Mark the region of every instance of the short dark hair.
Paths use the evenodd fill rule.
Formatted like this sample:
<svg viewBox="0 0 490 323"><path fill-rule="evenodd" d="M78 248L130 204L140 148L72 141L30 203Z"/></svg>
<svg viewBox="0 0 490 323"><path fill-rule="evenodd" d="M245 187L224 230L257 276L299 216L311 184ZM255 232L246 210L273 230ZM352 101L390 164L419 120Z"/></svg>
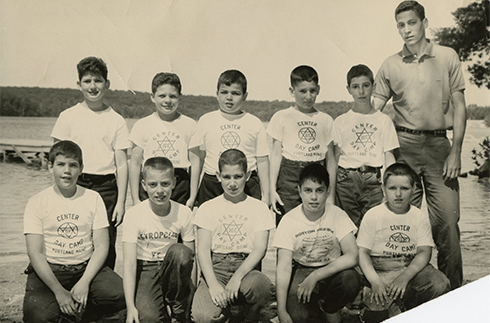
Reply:
<svg viewBox="0 0 490 323"><path fill-rule="evenodd" d="M221 85L224 84L228 86L230 86L233 84L239 84L242 88L243 93L244 95L247 91L247 80L244 74L241 72L237 70L227 70L221 74L218 80L217 87L218 92L219 90Z"/></svg>
<svg viewBox="0 0 490 323"><path fill-rule="evenodd" d="M239 165L246 174L247 170L247 159L245 154L241 151L237 149L228 149L221 154L218 161L219 171L221 172L225 164L226 165L232 166L236 165Z"/></svg>
<svg viewBox="0 0 490 323"><path fill-rule="evenodd" d="M108 72L107 66L105 62L101 58L93 57L86 57L80 61L77 65L78 76L80 81L86 74L92 74L96 76L99 76L107 80Z"/></svg>
<svg viewBox="0 0 490 323"><path fill-rule="evenodd" d="M403 12L412 10L420 19L421 20L425 19L425 10L423 6L416 1L404 1L399 4L395 10L395 20L397 15Z"/></svg>
<svg viewBox="0 0 490 323"><path fill-rule="evenodd" d="M303 185L306 180L310 180L316 183L321 184L325 184L328 189L330 182L328 173L326 169L323 165L316 163L311 163L303 168L300 173L299 180L299 188Z"/></svg>
<svg viewBox="0 0 490 323"><path fill-rule="evenodd" d="M395 163L391 165L385 170L383 177L383 182L385 186L388 180L391 176L407 176L409 179L412 186L413 186L418 179L418 177L414 170L409 166L407 164L401 163Z"/></svg>
<svg viewBox="0 0 490 323"><path fill-rule="evenodd" d="M151 88L152 86L152 93L154 94L159 87L165 84L168 84L173 86L177 89L179 94L181 94L182 88L181 82L179 77L176 74L172 73L163 72L155 75L154 79L153 77Z"/></svg>
<svg viewBox="0 0 490 323"><path fill-rule="evenodd" d="M67 158L72 158L78 161L79 165L82 166L83 164L82 150L77 144L72 141L67 140L63 140L55 143L50 149L49 154L49 162L53 165L57 156L61 155Z"/></svg>
<svg viewBox="0 0 490 323"><path fill-rule="evenodd" d="M144 162L142 174L143 172L143 179L145 179L147 170L150 169L161 171L165 171L170 170L173 177L174 175L174 168L172 163L168 158L164 157L152 157L148 159Z"/></svg>
<svg viewBox="0 0 490 323"><path fill-rule="evenodd" d="M318 74L315 69L309 66L305 65L303 65L296 67L291 73L290 78L290 82L292 87L296 86L299 83L304 81L309 82L315 82L318 86L319 82L319 78Z"/></svg>
<svg viewBox="0 0 490 323"><path fill-rule="evenodd" d="M358 77L364 76L368 77L372 85L374 82L374 77L373 73L370 68L365 65L361 64L354 66L348 71L347 76L347 83L349 87L352 79Z"/></svg>

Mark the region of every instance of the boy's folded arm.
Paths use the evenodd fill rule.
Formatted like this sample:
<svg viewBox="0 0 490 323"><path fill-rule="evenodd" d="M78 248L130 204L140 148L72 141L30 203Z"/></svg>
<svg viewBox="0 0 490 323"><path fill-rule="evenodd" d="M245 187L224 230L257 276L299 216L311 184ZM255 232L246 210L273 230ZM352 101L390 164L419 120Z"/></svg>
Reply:
<svg viewBox="0 0 490 323"><path fill-rule="evenodd" d="M292 261L293 251L288 249L278 248L277 250L278 256L276 272L276 288L277 306L278 314L282 315L287 314L286 303L287 305L288 289L291 278L292 268Z"/></svg>
<svg viewBox="0 0 490 323"><path fill-rule="evenodd" d="M140 177L141 167L143 160L143 149L136 145L132 148L129 169L129 182L133 204L136 205L139 201L139 189Z"/></svg>
<svg viewBox="0 0 490 323"><path fill-rule="evenodd" d="M136 277L137 257L137 247L136 243L130 242L123 242L123 249L124 261L123 266L124 270L123 275L123 282L124 292L126 304L128 310L128 314L136 309L135 304Z"/></svg>
<svg viewBox="0 0 490 323"><path fill-rule="evenodd" d="M424 268L429 263L432 253L432 246L418 246L417 249L417 253L415 257L414 257L409 265L400 275L405 275L408 280L410 280Z"/></svg>
<svg viewBox="0 0 490 323"><path fill-rule="evenodd" d="M261 189L262 201L268 205L270 204L270 186L269 163L269 157L267 156L258 156L260 157L256 157L257 167L257 172L260 182Z"/></svg>
<svg viewBox="0 0 490 323"><path fill-rule="evenodd" d="M128 182L128 174L127 149L114 149L115 156L116 172L117 176L116 176L118 191L118 196L114 212L112 216L112 221L116 221L116 227L122 223L125 211L125 206L127 190Z"/></svg>
<svg viewBox="0 0 490 323"><path fill-rule="evenodd" d="M312 272L310 275L315 275L318 281L329 277L337 273L347 269L353 268L358 265L359 261L359 254L354 235L351 231L350 233L343 237L340 243L342 251L342 255L336 259L326 266L320 268Z"/></svg>

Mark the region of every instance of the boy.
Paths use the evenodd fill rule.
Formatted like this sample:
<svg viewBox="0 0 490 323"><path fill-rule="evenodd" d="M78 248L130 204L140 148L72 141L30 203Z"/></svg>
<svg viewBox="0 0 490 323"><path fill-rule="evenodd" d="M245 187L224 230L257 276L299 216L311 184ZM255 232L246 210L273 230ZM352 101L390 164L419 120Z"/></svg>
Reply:
<svg viewBox="0 0 490 323"><path fill-rule="evenodd" d="M402 305L402 309L408 310L443 294L451 289L449 281L443 273L429 265L433 244L431 229L428 217L419 209L409 204L415 189L415 181L417 176L407 164L394 163L384 173L383 187L386 200L384 204L375 207L367 212L361 224L357 241L360 257L360 266L371 288L366 288L364 294L364 302L367 306L364 315L365 322L379 322L388 318L388 309L393 301L397 300Z"/></svg>
<svg viewBox="0 0 490 323"><path fill-rule="evenodd" d="M227 70L220 75L217 86L217 98L219 105L219 110L208 113L202 116L198 122L198 129L192 138L190 147L200 147L204 155L200 161L200 169L204 161L204 172L198 192L198 205L219 195L223 194L222 186L216 176L219 155L224 151L232 148L242 150L247 157L247 169L252 173L245 187L245 193L251 196L261 200L267 204L269 203L269 168L268 161L269 149L265 129L262 122L256 117L240 109L247 96L247 81L242 72L235 70ZM197 185L197 179L193 185Z"/></svg>
<svg viewBox="0 0 490 323"><path fill-rule="evenodd" d="M366 66L361 64L352 67L347 74L347 89L354 99L354 104L351 110L335 119L334 124L338 133L336 137L338 141L335 148L335 156L338 163L335 203L346 212L358 228L366 211L382 202L383 196L381 185L381 170L395 162L393 150L399 147L395 129L389 116L374 109L371 104L371 98L374 80L372 71Z"/></svg>
<svg viewBox="0 0 490 323"><path fill-rule="evenodd" d="M193 218L192 211L188 208L171 200L172 191L175 186L174 168L170 160L164 157L151 157L144 163L142 185L150 198L135 206L127 212L123 226L124 278L124 290L127 307L127 322L152 322L171 321L167 311L167 304L171 308L173 315L178 322L189 322L190 303L194 289L195 277L190 273L194 271L194 232L192 222ZM184 244L176 243L180 234Z"/></svg>
<svg viewBox="0 0 490 323"><path fill-rule="evenodd" d="M197 227L197 253L199 263L203 276L195 295L192 307L192 317L196 323L224 321L230 316L230 305L239 303L243 304L244 322L258 322L261 309L267 304L271 297L270 289L272 284L268 277L257 269L266 253L269 234L269 230L274 228L274 223L270 212L266 204L245 194L244 190L251 173L247 169L247 158L243 152L235 149L229 149L222 153L219 159L219 170L217 176L223 188L224 193L199 207L194 222Z"/></svg>
<svg viewBox="0 0 490 323"><path fill-rule="evenodd" d="M110 313L123 309L125 305L121 278L104 264L108 251L109 242L108 225L105 207L101 198L97 193L77 185L77 179L83 168L81 147L70 141L60 141L50 149L48 168L53 177L54 185L42 191L30 199L26 207L24 217L24 231L30 264L26 271L28 275L23 309L25 322L53 322L69 316L73 319L82 313L82 321L87 321L98 313Z"/></svg>
<svg viewBox="0 0 490 323"><path fill-rule="evenodd" d="M78 179L78 185L97 191L103 199L107 212L109 223L109 236L110 240L109 251L106 263L110 268L114 269L116 256L115 247L117 228L122 222L124 214L127 188L128 173L126 149L130 148L129 133L124 119L110 107L104 105L103 98L111 84L107 78L107 66L100 58L88 57L81 60L77 66L79 80L77 84L84 97L84 101L62 112L58 118L51 134L55 142L62 140L71 140L78 144L84 153L84 171Z"/></svg>
<svg viewBox="0 0 490 323"><path fill-rule="evenodd" d="M464 95L464 79L459 58L453 49L437 45L426 39L425 30L428 25L423 6L415 1L404 1L394 10L398 31L405 44L400 52L387 58L379 70L375 80L374 105L375 109L382 109L391 97L395 114L394 121L400 145L400 153L396 160L410 165L418 175L416 188L411 204L421 207L423 191L425 189L428 211L434 239L438 249L438 267L450 280L452 289L461 287L463 276L462 259L460 245L460 233L458 223L460 217L458 176L461 168L461 151L466 124L466 109ZM453 145L446 136L448 129L453 129Z"/></svg>
<svg viewBox="0 0 490 323"><path fill-rule="evenodd" d="M298 194L298 178L302 168L311 163L319 163L326 166L331 179L329 202L333 204L335 193L335 182L336 166L333 145L333 119L328 115L315 109L314 104L320 90L318 74L311 66L298 66L291 73L290 79L291 83L290 92L295 99L295 105L288 109L276 112L272 117L266 131L273 141L270 162L270 199L273 209L277 215L277 222L279 222L282 216L300 204L301 200Z"/></svg>
<svg viewBox="0 0 490 323"><path fill-rule="evenodd" d="M198 147L195 154L188 154L188 148L189 142L196 129L196 122L192 119L177 112L182 96L182 87L179 77L172 73L159 73L153 78L151 99L156 108L156 112L149 116L137 121L132 128L130 139L133 143L129 172L129 177L132 199L134 205L149 197L141 185L141 167L144 161L151 157L160 156L168 158L173 163L176 180L175 187L172 191L171 199L192 208L197 195L197 183L190 186L190 179L199 180L199 168ZM188 168L192 172L196 172L197 176L189 176Z"/></svg>
<svg viewBox="0 0 490 323"><path fill-rule="evenodd" d="M299 177L299 194L303 202L284 216L277 229L273 244L278 250L278 257L276 277L276 287L278 314L281 323L300 322L317 322L326 320L330 323L340 322L340 315L339 310L356 298L361 286L361 277L353 268L358 265L358 252L354 235L357 229L345 212L327 201L329 193L329 175L325 167L319 164L313 163L303 168Z"/></svg>

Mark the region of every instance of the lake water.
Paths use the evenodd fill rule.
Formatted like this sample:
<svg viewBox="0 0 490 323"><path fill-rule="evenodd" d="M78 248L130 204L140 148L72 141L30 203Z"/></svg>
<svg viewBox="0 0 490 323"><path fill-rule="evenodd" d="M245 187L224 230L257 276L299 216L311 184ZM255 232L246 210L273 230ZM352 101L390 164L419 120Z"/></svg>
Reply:
<svg viewBox="0 0 490 323"><path fill-rule="evenodd" d="M30 197L50 185L51 181L48 170L29 168L21 162L0 163L0 263L19 260L27 260L24 238L22 232L22 221L25 205ZM474 175L466 178L460 178L461 196L461 219L460 223L462 239L463 259L466 268L473 266L478 273L474 273L469 277L465 275L465 279L473 280L490 274L490 183L488 179L478 180ZM57 118L33 118L1 117L0 122L0 138L24 138L46 140L50 140L49 135ZM490 135L489 128L483 126L481 121L469 121L463 147L462 170L466 172L475 168L471 159L471 150L477 147L484 137ZM131 128L136 120L130 118L127 125ZM470 253L477 253L477 257L468 258Z"/></svg>

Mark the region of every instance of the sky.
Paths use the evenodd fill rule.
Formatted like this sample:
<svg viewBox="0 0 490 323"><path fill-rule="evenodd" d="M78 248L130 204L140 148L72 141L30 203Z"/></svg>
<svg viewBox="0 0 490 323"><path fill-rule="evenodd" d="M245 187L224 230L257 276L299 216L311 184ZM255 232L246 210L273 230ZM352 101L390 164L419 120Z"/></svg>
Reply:
<svg viewBox="0 0 490 323"><path fill-rule="evenodd" d="M215 95L218 75L226 69L240 69L248 79L248 100L292 100L288 90L290 71L296 66L305 64L313 66L319 72L321 89L318 101L353 101L345 87L345 76L351 66L362 63L367 65L376 73L385 58L400 50L403 44L395 26L394 11L399 1L389 0L312 0L308 1L286 0L242 0L238 1L222 0L137 0L76 1L72 0L1 0L0 5L0 86L31 86L65 88L76 88L76 64L87 55L101 57L108 64L111 89L151 92L151 79L157 72L170 71L178 74L182 81L184 94L201 95ZM453 26L454 22L451 12L471 2L467 0L426 0L421 2L425 7L429 23L428 38L432 35L430 29ZM490 91L481 89L469 83L469 73L465 72L467 104L490 105Z"/></svg>

